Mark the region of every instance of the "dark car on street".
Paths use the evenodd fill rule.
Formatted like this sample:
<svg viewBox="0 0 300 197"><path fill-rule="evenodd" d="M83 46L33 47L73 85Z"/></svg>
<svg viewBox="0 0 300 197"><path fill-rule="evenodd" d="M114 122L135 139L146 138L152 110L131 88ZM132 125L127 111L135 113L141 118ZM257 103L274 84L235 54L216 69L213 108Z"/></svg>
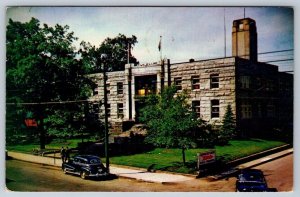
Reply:
<svg viewBox="0 0 300 197"><path fill-rule="evenodd" d="M267 183L261 170L253 169L247 169L245 170L240 170L242 171L238 174L236 184L236 191L239 192L266 192L270 191L268 187Z"/></svg>
<svg viewBox="0 0 300 197"><path fill-rule="evenodd" d="M93 177L97 178L102 177L106 177L110 174L108 174L106 169L102 163L99 157L92 155L77 155L72 158L67 162L62 164L62 169L65 174L69 173L71 174L80 175L81 178L85 179L89 177Z"/></svg>

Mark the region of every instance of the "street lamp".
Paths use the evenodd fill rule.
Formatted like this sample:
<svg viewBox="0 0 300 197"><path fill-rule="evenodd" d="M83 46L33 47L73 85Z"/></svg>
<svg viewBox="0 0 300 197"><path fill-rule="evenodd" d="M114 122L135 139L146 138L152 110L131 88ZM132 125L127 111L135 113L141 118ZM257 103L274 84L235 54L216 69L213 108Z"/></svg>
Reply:
<svg viewBox="0 0 300 197"><path fill-rule="evenodd" d="M109 164L108 147L109 143L108 138L108 124L107 101L107 96L106 83L107 79L106 74L106 62L108 57L107 54L101 54L100 59L101 57L101 62L103 70L103 76L104 98L104 103L105 121L105 148L106 166L108 174L109 172Z"/></svg>

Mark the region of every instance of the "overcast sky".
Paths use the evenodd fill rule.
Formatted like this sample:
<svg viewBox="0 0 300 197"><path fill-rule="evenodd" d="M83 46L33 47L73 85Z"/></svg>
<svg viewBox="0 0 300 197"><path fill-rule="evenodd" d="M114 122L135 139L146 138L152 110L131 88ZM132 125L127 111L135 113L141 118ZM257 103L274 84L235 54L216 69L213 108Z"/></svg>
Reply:
<svg viewBox="0 0 300 197"><path fill-rule="evenodd" d="M138 42L132 52L140 63L148 63L157 62L160 57L158 46L160 36L162 36L162 55L174 62L188 61L190 58L199 59L207 59L220 57L224 57L224 11L225 13L226 41L226 56L231 56L231 32L233 20L244 18L244 7L163 7L12 7L7 10L7 15L6 22L10 17L14 20L23 22L28 21L33 17L39 19L41 23L45 23L49 25L53 25L57 24L70 26L70 30L74 32L79 39L77 46L80 41L85 41L97 46L107 37L114 37L121 33L127 36L136 35ZM245 12L245 16L256 20L258 36L258 53L290 49L294 49L294 16L293 9L285 7L246 7ZM288 52L284 53L271 54L258 57L263 61L267 60L288 59L293 58L293 52ZM289 70L293 69L293 61L285 62L273 62L281 66L281 70Z"/></svg>

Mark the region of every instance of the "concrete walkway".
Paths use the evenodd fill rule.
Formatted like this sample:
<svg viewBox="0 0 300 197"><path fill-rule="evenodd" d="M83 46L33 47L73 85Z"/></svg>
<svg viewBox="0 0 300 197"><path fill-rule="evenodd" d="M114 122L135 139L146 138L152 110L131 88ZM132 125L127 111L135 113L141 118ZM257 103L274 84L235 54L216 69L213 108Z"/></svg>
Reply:
<svg viewBox="0 0 300 197"><path fill-rule="evenodd" d="M151 173L153 172L147 172L146 169L142 169L124 168L117 166L110 165L110 173L117 175L117 176L139 180L150 182L161 183L173 183L191 180L195 179L196 177L191 176L187 176L176 174L167 173L159 172ZM51 158L52 157L46 157L38 156L27 154L15 152L8 152L8 156L13 158L15 159L36 163L50 165L54 166L61 167L62 163L61 159L55 157Z"/></svg>
<svg viewBox="0 0 300 197"><path fill-rule="evenodd" d="M174 183L192 180L196 178L196 176L188 176L178 174L174 174L161 172L149 172L145 169L126 168L118 166L110 165L110 173L117 175L117 176L150 182L161 183ZM290 148L255 160L236 166L235 168L229 171L213 176L207 178L215 180L224 178L231 175L236 172L240 169L248 168L252 168L259 165L287 155L293 153L293 148ZM61 167L62 162L58 155L53 155L53 157L48 157L38 156L27 154L15 152L8 152L8 156L9 156L15 159L36 163L50 165L54 166Z"/></svg>

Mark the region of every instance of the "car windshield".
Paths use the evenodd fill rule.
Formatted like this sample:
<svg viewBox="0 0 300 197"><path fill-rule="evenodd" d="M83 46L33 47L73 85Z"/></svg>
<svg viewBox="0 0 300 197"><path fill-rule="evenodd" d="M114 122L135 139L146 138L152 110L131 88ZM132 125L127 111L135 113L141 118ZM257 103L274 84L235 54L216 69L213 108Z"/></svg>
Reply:
<svg viewBox="0 0 300 197"><path fill-rule="evenodd" d="M92 164L99 164L102 162L100 160L96 158L91 158L93 159L90 159L89 163Z"/></svg>

